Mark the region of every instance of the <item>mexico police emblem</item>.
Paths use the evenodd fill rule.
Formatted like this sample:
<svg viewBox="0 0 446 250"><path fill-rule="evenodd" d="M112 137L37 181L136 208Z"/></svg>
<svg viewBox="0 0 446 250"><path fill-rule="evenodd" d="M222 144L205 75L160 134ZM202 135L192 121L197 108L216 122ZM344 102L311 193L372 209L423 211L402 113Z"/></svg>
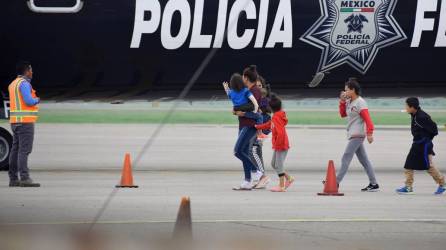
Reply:
<svg viewBox="0 0 446 250"><path fill-rule="evenodd" d="M346 63L363 74L365 74L373 62L379 49L386 47L406 39L406 36L392 15L396 4L398 0L320 0L320 4L322 15L319 19L301 38L301 40L312 45L322 49L322 55L318 70L324 72Z"/></svg>

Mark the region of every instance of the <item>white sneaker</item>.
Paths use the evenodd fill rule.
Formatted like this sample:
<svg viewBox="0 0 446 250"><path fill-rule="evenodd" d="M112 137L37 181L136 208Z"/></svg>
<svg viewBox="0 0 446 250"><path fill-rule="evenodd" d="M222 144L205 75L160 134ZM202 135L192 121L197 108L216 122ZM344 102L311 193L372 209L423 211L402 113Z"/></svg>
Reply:
<svg viewBox="0 0 446 250"><path fill-rule="evenodd" d="M252 173L253 182L255 183L259 182L259 181L264 174L263 172L258 171L254 173Z"/></svg>
<svg viewBox="0 0 446 250"><path fill-rule="evenodd" d="M260 180L263 175L263 173L259 171L251 173L252 179L252 184L253 188L258 184Z"/></svg>
<svg viewBox="0 0 446 250"><path fill-rule="evenodd" d="M252 183L245 180L241 183L241 185L237 187L233 187L233 190L240 191L248 191L252 190Z"/></svg>
<svg viewBox="0 0 446 250"><path fill-rule="evenodd" d="M269 183L270 181L270 177L266 176L268 175L263 175L260 179L257 184L252 187L255 189L265 189Z"/></svg>

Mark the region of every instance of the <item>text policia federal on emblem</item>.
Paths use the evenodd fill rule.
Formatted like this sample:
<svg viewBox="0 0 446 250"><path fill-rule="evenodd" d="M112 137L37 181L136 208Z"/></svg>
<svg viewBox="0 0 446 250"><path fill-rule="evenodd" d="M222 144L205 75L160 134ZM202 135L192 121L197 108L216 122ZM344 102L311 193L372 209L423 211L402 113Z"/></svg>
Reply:
<svg viewBox="0 0 446 250"><path fill-rule="evenodd" d="M404 32L394 18L393 15L397 0L376 0L370 1L358 0L354 1L336 0L320 0L321 16L318 20L301 38L301 40L322 50L318 71L327 71L344 64L347 64L361 73L365 74L372 64L379 51L384 48L405 40L406 36Z"/></svg>
<svg viewBox="0 0 446 250"><path fill-rule="evenodd" d="M172 50L183 48L220 48L224 46L237 50L248 48L292 48L295 44L295 39L300 37L303 41L320 48L330 46L339 51L332 51L345 57L349 64L356 64L356 68L365 71L370 64L368 54L374 55L379 49L404 40L406 31L402 30L393 14L398 12L397 0L319 0L322 15L311 28L324 21L330 28L326 36L327 40L319 43L317 37L310 38L307 34L294 34L296 25L303 25L296 22L296 9L291 8L295 2L291 0L276 0L273 5L271 0L216 0L211 2L204 0L170 0L166 1L152 0L136 0L133 33L130 48L139 48L143 45L145 36L159 34L161 44L165 49ZM446 47L446 0L417 0L417 8L413 26L413 36L411 40L411 47L418 47L423 39L423 34L436 32L436 41L429 46ZM203 32L203 26L211 16L216 22L212 31ZM218 9L208 12L205 4L218 5ZM438 13L435 17L426 17L429 12ZM249 20L249 28L245 22ZM352 55L348 59L346 54Z"/></svg>

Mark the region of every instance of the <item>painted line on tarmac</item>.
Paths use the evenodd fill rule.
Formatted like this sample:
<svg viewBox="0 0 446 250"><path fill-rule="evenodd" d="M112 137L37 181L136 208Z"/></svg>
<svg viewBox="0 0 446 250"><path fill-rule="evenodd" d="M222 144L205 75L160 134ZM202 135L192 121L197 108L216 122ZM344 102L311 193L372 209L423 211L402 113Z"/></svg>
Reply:
<svg viewBox="0 0 446 250"><path fill-rule="evenodd" d="M193 223L282 223L305 222L314 222L318 223L331 222L446 222L446 219L391 219L379 218L375 219L371 218L354 218L340 219L336 218L310 219L303 219L296 218L294 219L240 219L206 220L193 220ZM173 220L123 220L121 221L97 221L96 224L106 225L121 224L151 224L174 223L177 221ZM62 222L28 222L8 223L4 223L0 225L7 226L34 225L79 225L90 224L92 221L64 221Z"/></svg>

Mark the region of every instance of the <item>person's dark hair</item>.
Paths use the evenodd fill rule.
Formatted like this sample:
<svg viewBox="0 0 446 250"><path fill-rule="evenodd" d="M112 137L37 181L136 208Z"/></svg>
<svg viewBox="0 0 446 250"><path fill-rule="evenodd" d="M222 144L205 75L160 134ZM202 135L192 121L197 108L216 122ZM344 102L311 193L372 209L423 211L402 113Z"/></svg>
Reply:
<svg viewBox="0 0 446 250"><path fill-rule="evenodd" d="M19 75L23 75L26 71L30 69L31 65L31 63L27 61L21 61L17 63L16 68L16 74Z"/></svg>
<svg viewBox="0 0 446 250"><path fill-rule="evenodd" d="M275 112L280 111L282 108L282 102L280 98L276 94L272 93L269 101L269 105L272 111Z"/></svg>
<svg viewBox="0 0 446 250"><path fill-rule="evenodd" d="M410 107L412 107L418 110L420 108L419 99L416 97L410 97L406 99L406 104Z"/></svg>
<svg viewBox="0 0 446 250"><path fill-rule="evenodd" d="M266 86L266 82L264 78L260 75L258 73L258 82L259 80L262 86L262 88L265 88Z"/></svg>
<svg viewBox="0 0 446 250"><path fill-rule="evenodd" d="M244 84L242 76L238 73L234 73L231 77L230 82L230 88L238 92L240 91L245 87Z"/></svg>
<svg viewBox="0 0 446 250"><path fill-rule="evenodd" d="M260 75L258 75L258 79L261 83L262 84L262 88L266 90L267 92L266 97L270 97L270 95L272 91L271 92L271 88L270 84L267 83L265 79L266 78L264 78Z"/></svg>
<svg viewBox="0 0 446 250"><path fill-rule="evenodd" d="M255 65L250 65L250 66L244 69L243 74L244 77L247 77L250 82L255 83L257 81L258 77L257 66Z"/></svg>
<svg viewBox="0 0 446 250"><path fill-rule="evenodd" d="M349 89L354 90L357 95L361 95L361 87L360 87L358 79L354 77L350 77L346 83L345 84Z"/></svg>

